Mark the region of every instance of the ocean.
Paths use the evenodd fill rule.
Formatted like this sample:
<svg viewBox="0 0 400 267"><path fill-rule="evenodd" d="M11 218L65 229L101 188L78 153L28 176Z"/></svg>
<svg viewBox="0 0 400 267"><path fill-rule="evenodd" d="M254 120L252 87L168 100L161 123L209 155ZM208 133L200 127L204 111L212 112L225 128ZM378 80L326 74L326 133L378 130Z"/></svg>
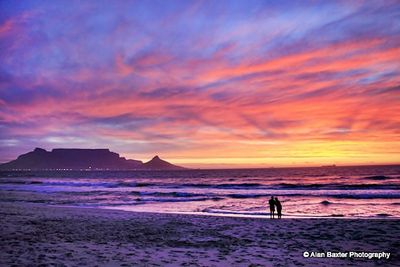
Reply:
<svg viewBox="0 0 400 267"><path fill-rule="evenodd" d="M356 218L400 218L400 166L354 166L350 167L277 168L259 169L188 170L169 171L0 171L0 203L14 201L40 203L61 206L93 207L145 212L162 212L208 214L224 216L269 217L268 201L271 195L278 197L283 205L283 218L309 217Z"/></svg>

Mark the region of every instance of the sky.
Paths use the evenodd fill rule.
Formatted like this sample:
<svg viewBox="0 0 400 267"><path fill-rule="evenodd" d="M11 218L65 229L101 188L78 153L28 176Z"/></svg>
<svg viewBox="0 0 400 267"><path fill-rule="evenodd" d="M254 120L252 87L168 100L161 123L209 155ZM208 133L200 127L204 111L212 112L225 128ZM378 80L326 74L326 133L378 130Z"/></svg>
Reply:
<svg viewBox="0 0 400 267"><path fill-rule="evenodd" d="M131 1L2 1L0 6L0 163L14 159L19 155L40 147L50 150L54 148L108 148L128 158L147 160L156 155L183 166L200 168L344 165L400 163L400 1L388 1L159 1L155 0Z"/></svg>

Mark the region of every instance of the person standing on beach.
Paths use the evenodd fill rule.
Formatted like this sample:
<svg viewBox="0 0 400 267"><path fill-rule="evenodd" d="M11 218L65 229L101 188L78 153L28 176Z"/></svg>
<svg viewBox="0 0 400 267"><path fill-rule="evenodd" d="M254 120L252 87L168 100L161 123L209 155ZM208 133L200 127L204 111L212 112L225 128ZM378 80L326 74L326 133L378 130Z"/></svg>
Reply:
<svg viewBox="0 0 400 267"><path fill-rule="evenodd" d="M275 201L273 196L272 195L269 201L270 213L270 219L273 219L275 214Z"/></svg>
<svg viewBox="0 0 400 267"><path fill-rule="evenodd" d="M281 219L282 211L282 205L280 201L279 201L277 197L275 197L275 204L276 206L278 219Z"/></svg>

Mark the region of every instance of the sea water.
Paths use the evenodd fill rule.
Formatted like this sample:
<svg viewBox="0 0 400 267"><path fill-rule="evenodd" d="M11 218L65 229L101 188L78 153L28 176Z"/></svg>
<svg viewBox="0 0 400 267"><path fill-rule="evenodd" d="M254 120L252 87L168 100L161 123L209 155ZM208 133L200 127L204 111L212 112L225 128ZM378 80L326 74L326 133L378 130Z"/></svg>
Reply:
<svg viewBox="0 0 400 267"><path fill-rule="evenodd" d="M279 168L257 169L191 170L165 171L0 171L0 203L10 201L43 203L60 206L94 207L146 212L168 212L222 215L269 216L268 200L272 196L278 197L283 207L283 217L293 217L396 218L400 218L400 166L356 166L352 167Z"/></svg>

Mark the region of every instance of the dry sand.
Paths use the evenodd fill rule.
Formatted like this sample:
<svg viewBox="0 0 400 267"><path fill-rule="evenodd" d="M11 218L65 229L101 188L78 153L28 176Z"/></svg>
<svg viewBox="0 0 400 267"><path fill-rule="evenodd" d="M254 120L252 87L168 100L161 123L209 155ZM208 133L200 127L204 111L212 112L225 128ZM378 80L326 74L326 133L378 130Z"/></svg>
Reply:
<svg viewBox="0 0 400 267"><path fill-rule="evenodd" d="M7 266L399 266L400 230L400 220L312 219L286 219L278 220L168 214L138 213L90 208L51 207L43 204L0 202L1 236L0 266ZM303 258L303 251L341 251L392 252L390 259L330 258Z"/></svg>

